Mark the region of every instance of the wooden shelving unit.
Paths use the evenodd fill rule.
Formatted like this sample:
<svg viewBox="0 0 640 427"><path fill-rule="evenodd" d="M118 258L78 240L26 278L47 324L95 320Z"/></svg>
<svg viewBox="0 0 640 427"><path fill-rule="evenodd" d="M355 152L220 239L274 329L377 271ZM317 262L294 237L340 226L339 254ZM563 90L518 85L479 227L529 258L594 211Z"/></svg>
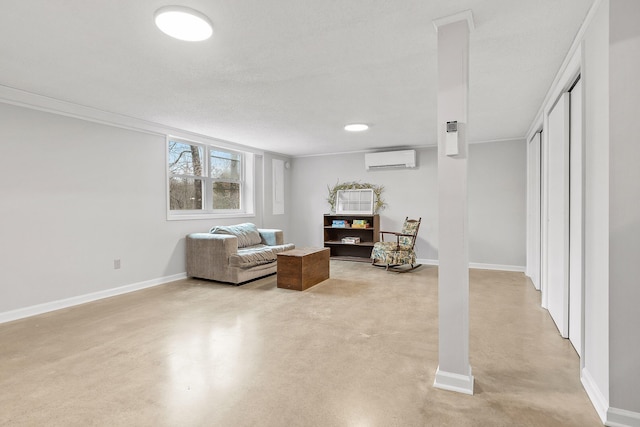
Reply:
<svg viewBox="0 0 640 427"><path fill-rule="evenodd" d="M375 242L379 241L379 215L363 214L324 214L324 247L330 248L330 254L331 258L351 261L366 262L370 262L371 251ZM351 225L354 219L359 220L366 220L371 226L367 228L339 227L332 227L333 220L347 220ZM346 244L341 241L343 237L360 237L360 243L354 244Z"/></svg>

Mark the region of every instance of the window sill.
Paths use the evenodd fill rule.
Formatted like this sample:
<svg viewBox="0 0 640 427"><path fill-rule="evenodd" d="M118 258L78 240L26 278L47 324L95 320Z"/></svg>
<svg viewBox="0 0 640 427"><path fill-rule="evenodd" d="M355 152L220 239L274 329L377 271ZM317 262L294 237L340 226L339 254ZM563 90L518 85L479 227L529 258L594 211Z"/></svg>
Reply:
<svg viewBox="0 0 640 427"><path fill-rule="evenodd" d="M223 219L242 218L246 218L255 217L255 213L242 213L236 212L238 213L187 213L179 214L167 213L167 221L193 220L210 219Z"/></svg>

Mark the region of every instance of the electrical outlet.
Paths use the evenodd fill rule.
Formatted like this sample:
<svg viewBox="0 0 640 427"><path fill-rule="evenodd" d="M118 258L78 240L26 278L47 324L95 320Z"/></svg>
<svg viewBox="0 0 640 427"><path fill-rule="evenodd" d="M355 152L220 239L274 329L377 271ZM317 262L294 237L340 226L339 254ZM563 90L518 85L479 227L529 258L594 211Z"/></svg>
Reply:
<svg viewBox="0 0 640 427"><path fill-rule="evenodd" d="M121 260L119 259L115 259L113 263L114 265L114 269L120 269L121 267Z"/></svg>

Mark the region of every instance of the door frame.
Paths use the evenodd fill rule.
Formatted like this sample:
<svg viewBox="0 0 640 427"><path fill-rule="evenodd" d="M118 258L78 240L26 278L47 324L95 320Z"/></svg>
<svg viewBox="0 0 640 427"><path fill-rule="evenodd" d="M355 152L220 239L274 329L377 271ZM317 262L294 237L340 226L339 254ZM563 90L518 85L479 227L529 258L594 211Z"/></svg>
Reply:
<svg viewBox="0 0 640 427"><path fill-rule="evenodd" d="M527 257L526 274L530 279L535 289L540 291L541 263L541 201L542 195L541 191L542 179L541 163L542 137L542 130L538 130L529 140L527 144L527 189L528 193L527 198Z"/></svg>
<svg viewBox="0 0 640 427"><path fill-rule="evenodd" d="M570 95L570 154L569 179L570 183L569 206L570 221L569 228L569 339L579 356L583 354L584 305L584 184L585 180L584 173L584 120L583 83L580 75L569 91Z"/></svg>

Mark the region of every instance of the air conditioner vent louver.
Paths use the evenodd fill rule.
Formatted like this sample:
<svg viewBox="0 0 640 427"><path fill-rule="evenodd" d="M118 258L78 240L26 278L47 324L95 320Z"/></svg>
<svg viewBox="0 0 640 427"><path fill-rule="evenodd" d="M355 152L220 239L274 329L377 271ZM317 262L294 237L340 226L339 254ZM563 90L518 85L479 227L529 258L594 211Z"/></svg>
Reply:
<svg viewBox="0 0 640 427"><path fill-rule="evenodd" d="M371 165L367 168L370 169L375 169L394 168L405 168L408 166L405 164L389 164L387 165Z"/></svg>
<svg viewBox="0 0 640 427"><path fill-rule="evenodd" d="M372 153L365 153L365 166L367 170L371 170L393 168L397 169L400 168L412 168L416 167L416 154L415 150L403 150L399 151L380 152Z"/></svg>

